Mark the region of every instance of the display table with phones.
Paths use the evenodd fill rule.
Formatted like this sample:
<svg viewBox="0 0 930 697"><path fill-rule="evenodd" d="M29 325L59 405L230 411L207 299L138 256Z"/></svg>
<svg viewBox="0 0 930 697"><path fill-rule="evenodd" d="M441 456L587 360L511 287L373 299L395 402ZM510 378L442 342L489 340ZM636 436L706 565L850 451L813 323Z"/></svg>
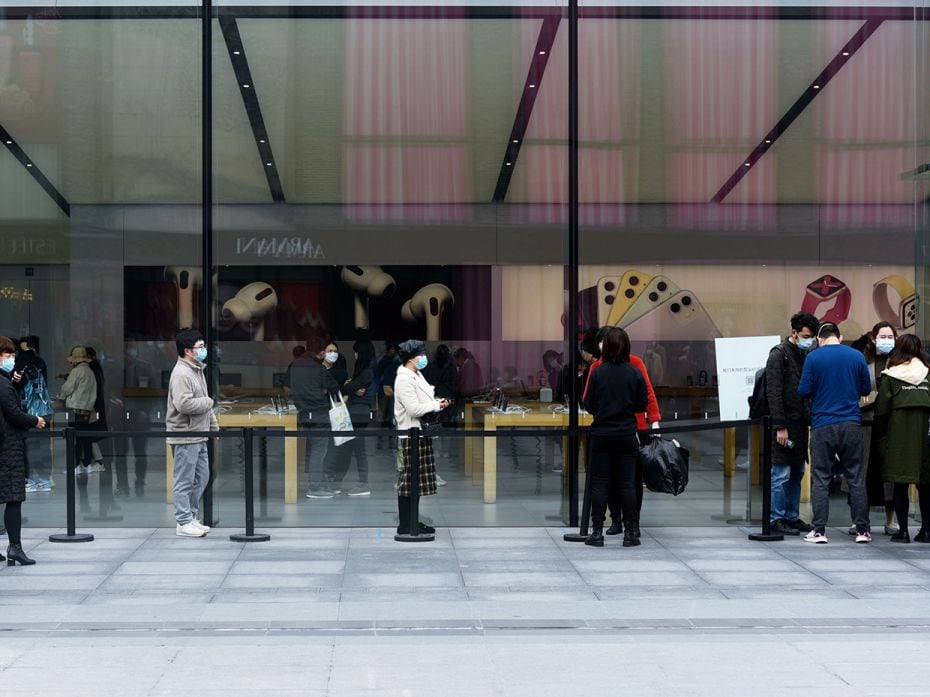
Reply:
<svg viewBox="0 0 930 697"><path fill-rule="evenodd" d="M266 413L256 410L269 405L267 400L242 401L227 407L217 416L220 428L237 428L250 427L283 429L289 431L297 431L297 412L293 410L285 414ZM284 499L286 503L296 503L298 490L298 437L284 438ZM167 485L167 501L172 503L173 475L173 460L171 448L167 446L166 451Z"/></svg>
<svg viewBox="0 0 930 697"><path fill-rule="evenodd" d="M465 430L476 430L495 431L499 428L540 428L551 427L561 429L567 428L569 423L569 414L563 410L558 411L554 409L557 405L529 402L515 406L523 408L527 411L515 411L501 412L493 410L488 403L473 402L465 405ZM495 503L497 499L497 436L486 436L482 439L483 467L483 499L485 503ZM482 467L476 460L477 451L474 444L475 438L465 438L465 466L472 474L474 481ZM592 418L587 412L580 412L579 417L579 425L585 427L590 425ZM545 453L551 460L553 438L544 438ZM563 448L563 453L567 453L567 448ZM518 431L513 436L519 437Z"/></svg>

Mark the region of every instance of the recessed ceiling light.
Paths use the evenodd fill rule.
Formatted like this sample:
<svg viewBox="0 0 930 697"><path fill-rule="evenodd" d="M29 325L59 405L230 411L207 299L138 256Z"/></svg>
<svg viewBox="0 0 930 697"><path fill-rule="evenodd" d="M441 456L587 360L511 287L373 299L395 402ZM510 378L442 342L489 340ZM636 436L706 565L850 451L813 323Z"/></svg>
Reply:
<svg viewBox="0 0 930 697"><path fill-rule="evenodd" d="M766 144L770 144L772 141L769 139L765 139L765 141L764 141Z"/></svg>
<svg viewBox="0 0 930 697"><path fill-rule="evenodd" d="M515 144L519 143L519 140L518 139L514 139L512 142Z"/></svg>
<svg viewBox="0 0 930 697"><path fill-rule="evenodd" d="M248 84L243 84L243 88L248 88L251 86Z"/></svg>
<svg viewBox="0 0 930 697"><path fill-rule="evenodd" d="M841 53L843 54L841 55L845 56L849 56L851 54L847 51L845 51Z"/></svg>
<svg viewBox="0 0 930 697"><path fill-rule="evenodd" d="M539 50L539 55L545 55L546 53L546 51L542 50L540 52Z"/></svg>
<svg viewBox="0 0 930 697"><path fill-rule="evenodd" d="M12 141L11 140L7 140L6 143L7 145L11 145L12 143Z"/></svg>
<svg viewBox="0 0 930 697"><path fill-rule="evenodd" d="M33 166L32 163L27 163L26 165L27 167L31 167Z"/></svg>
<svg viewBox="0 0 930 697"><path fill-rule="evenodd" d="M748 163L744 163L745 168L746 167L750 167L751 166L750 163L746 162Z"/></svg>
<svg viewBox="0 0 930 697"><path fill-rule="evenodd" d="M232 52L234 53L232 54L236 55L240 55L240 51L237 50Z"/></svg>
<svg viewBox="0 0 930 697"><path fill-rule="evenodd" d="M530 83L529 88L535 88L536 86L535 84L531 84Z"/></svg>
<svg viewBox="0 0 930 697"><path fill-rule="evenodd" d="M266 163L266 166L272 166L272 164L273 163L270 162Z"/></svg>
<svg viewBox="0 0 930 697"><path fill-rule="evenodd" d="M506 166L511 166L511 162L506 162Z"/></svg>
<svg viewBox="0 0 930 697"><path fill-rule="evenodd" d="M813 85L813 88L816 89L820 89L820 85L815 85L817 84Z"/></svg>

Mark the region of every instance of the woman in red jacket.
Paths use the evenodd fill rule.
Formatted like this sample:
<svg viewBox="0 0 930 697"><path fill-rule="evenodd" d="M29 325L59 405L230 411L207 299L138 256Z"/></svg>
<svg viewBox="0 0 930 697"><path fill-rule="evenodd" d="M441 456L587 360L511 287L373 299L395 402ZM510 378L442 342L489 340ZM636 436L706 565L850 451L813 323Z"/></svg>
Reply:
<svg viewBox="0 0 930 697"><path fill-rule="evenodd" d="M635 415L638 430L646 430L651 423L653 428L657 428L661 418L658 404L653 387L644 362L638 357L630 354L629 363L640 372L645 382L647 390L647 408L645 412L640 412ZM618 496L614 495L609 497L608 503L611 519L611 524L605 534L610 535L617 535L623 532L622 517L622 507ZM587 395L588 385L591 376L597 367L603 363L600 353L605 333L612 327L604 326L599 329L596 335L596 341L599 353L595 362L590 366L584 390L583 397ZM635 487L637 499L637 512L641 511L643 496L643 480L641 470L637 467L635 478Z"/></svg>

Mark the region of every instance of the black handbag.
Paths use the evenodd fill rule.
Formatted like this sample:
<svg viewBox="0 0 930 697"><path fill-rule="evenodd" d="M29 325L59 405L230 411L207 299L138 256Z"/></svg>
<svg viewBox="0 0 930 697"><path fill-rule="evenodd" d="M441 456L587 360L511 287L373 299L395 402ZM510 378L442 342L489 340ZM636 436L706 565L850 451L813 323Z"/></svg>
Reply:
<svg viewBox="0 0 930 697"><path fill-rule="evenodd" d="M673 439L665 439L656 435L649 438L647 443L639 447L638 464L641 469L644 483L649 490L658 493L666 493L675 496L683 493L688 483L690 452Z"/></svg>

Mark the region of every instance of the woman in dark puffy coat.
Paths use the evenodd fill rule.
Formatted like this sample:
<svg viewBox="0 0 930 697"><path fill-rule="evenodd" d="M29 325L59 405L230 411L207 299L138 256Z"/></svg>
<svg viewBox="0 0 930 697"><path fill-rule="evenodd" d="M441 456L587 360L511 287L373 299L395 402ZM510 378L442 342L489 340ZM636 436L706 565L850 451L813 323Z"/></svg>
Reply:
<svg viewBox="0 0 930 697"><path fill-rule="evenodd" d="M22 549L21 538L22 517L21 506L25 498L25 465L23 432L34 427L45 428L45 420L41 417L32 416L22 411L20 398L11 381L15 362L15 346L10 338L0 335L0 502L5 503L4 521L9 541L7 552L7 564L13 566L17 561L22 565L30 565L36 562L27 557Z"/></svg>

